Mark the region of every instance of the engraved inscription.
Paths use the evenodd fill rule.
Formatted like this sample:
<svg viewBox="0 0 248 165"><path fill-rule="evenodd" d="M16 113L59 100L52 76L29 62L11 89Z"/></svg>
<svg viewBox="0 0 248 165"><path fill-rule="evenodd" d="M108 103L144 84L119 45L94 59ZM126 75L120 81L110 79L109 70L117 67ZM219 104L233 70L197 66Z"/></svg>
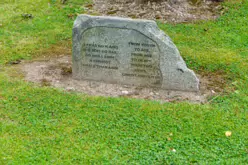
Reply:
<svg viewBox="0 0 248 165"><path fill-rule="evenodd" d="M82 65L86 67L104 69L112 69L117 70L118 68L115 61L116 61L116 56L118 52L119 49L117 45L109 45L99 44L92 42L94 43L84 43L82 47L82 53L84 57L84 61Z"/></svg>
<svg viewBox="0 0 248 165"><path fill-rule="evenodd" d="M154 79L155 81L160 80L161 77L159 69L159 65L158 52L154 52L154 48L157 46L154 44L144 43L132 42L128 42L128 45L131 49L130 55L131 59L130 63L131 73L122 73L122 76L133 77L141 78L145 78ZM154 53L158 53L155 55L157 56L156 58Z"/></svg>
<svg viewBox="0 0 248 165"><path fill-rule="evenodd" d="M160 71L159 60L160 54L159 49L155 42L143 34L137 31L129 29L122 29L101 27L97 27L88 29L84 32L81 44L81 56L80 69L81 71L80 76L86 79L91 79L104 81L116 83L133 84L144 86L153 86L160 87L162 82L162 76Z"/></svg>

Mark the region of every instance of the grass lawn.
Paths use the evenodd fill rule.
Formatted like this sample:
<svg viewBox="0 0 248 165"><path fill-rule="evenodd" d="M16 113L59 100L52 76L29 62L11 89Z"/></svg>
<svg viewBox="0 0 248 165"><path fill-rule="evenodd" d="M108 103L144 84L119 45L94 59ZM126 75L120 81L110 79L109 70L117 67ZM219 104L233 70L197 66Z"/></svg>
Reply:
<svg viewBox="0 0 248 165"><path fill-rule="evenodd" d="M30 60L45 54L62 53L64 48L71 49L71 34L73 22L77 13L83 13L82 3L89 3L83 0L71 0L64 6L53 0L34 0L1 0L0 5L0 164L184 164L248 164L248 158L248 20L248 0L240 2L231 1L224 4L228 11L215 21L205 21L192 24L159 24L160 28L168 34L178 47L189 68L201 74L222 74L226 80L225 90L215 98L209 98L210 102L202 105L192 104L186 102L176 103L160 103L155 101L139 100L124 98L91 97L81 94L64 92L63 90L40 86L25 81L19 76L10 76L9 62L21 59ZM226 131L232 131L231 136L225 136ZM25 13L32 14L32 19L28 18Z"/></svg>

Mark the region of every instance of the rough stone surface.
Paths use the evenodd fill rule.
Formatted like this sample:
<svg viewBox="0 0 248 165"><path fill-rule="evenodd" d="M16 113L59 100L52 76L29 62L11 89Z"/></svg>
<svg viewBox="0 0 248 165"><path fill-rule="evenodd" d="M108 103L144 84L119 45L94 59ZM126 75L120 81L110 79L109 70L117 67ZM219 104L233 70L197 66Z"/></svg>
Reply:
<svg viewBox="0 0 248 165"><path fill-rule="evenodd" d="M154 21L144 20L134 20L126 18L79 15L74 23L73 34L73 63L72 67L73 77L77 79L102 81L109 83L124 84L147 87L152 87L172 90L193 91L199 91L199 81L193 71L188 69L184 61L181 57L178 50L169 37L167 36L159 29Z"/></svg>

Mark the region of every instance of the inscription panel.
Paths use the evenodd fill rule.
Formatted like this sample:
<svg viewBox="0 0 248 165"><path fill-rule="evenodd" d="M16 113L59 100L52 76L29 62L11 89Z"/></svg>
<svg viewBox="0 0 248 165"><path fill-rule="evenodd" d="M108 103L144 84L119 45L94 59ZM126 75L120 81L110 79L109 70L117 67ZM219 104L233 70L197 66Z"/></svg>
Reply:
<svg viewBox="0 0 248 165"><path fill-rule="evenodd" d="M94 27L87 30L83 32L82 39L81 56L79 59L81 62L81 74L82 78L87 79L100 80L115 83L132 84L144 86L161 86L162 76L160 71L159 60L159 51L158 47L155 42L146 36L139 32L134 30L117 28L99 27Z"/></svg>
<svg viewBox="0 0 248 165"><path fill-rule="evenodd" d="M82 50L84 59L82 65L88 67L102 69L112 69L117 70L118 68L116 61L116 56L118 52L118 46L111 45L107 45L92 43L83 43Z"/></svg>

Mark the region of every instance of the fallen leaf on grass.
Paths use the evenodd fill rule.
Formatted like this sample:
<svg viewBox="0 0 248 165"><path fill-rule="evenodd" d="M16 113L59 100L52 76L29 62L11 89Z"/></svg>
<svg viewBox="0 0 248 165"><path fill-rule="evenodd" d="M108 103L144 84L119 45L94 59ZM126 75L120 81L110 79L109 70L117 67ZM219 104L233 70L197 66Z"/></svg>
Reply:
<svg viewBox="0 0 248 165"><path fill-rule="evenodd" d="M33 17L33 15L28 13L25 13L21 15L24 19L32 19Z"/></svg>
<svg viewBox="0 0 248 165"><path fill-rule="evenodd" d="M176 149L173 148L169 149L173 152L176 152Z"/></svg>
<svg viewBox="0 0 248 165"><path fill-rule="evenodd" d="M232 134L232 132L230 131L226 131L225 133L226 137L230 137Z"/></svg>

